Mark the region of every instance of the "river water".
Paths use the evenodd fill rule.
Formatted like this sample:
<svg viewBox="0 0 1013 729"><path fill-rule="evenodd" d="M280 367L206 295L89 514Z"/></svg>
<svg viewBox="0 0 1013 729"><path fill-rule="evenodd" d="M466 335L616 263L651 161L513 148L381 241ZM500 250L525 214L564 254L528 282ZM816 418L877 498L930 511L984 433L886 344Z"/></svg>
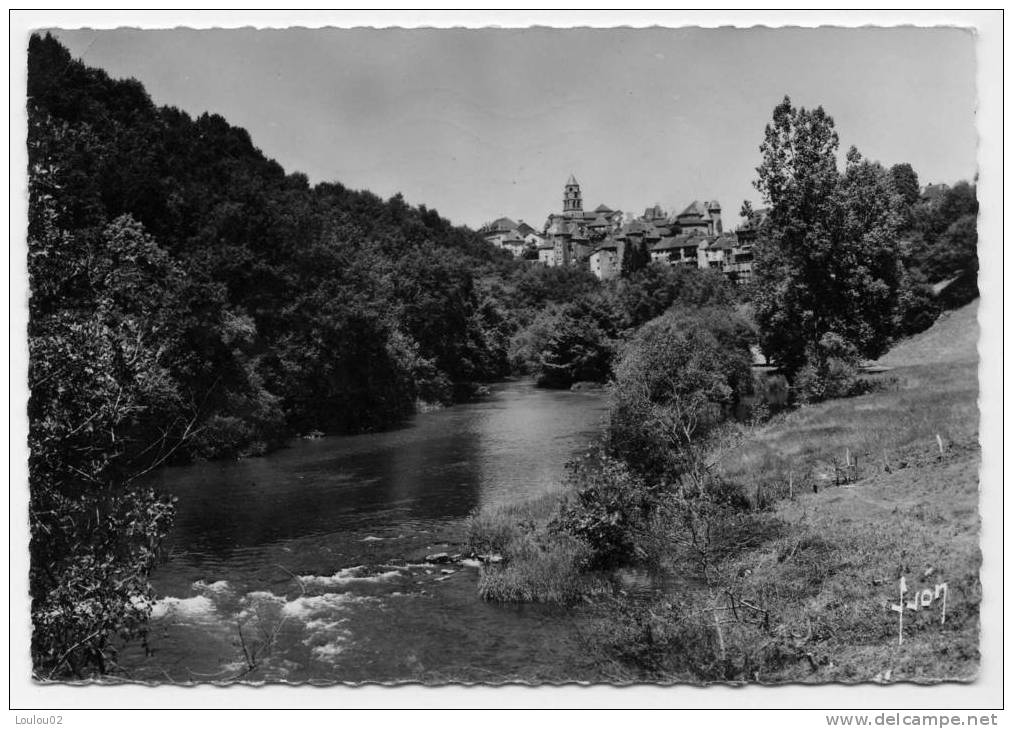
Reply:
<svg viewBox="0 0 1013 729"><path fill-rule="evenodd" d="M147 647L132 645L119 658L130 679L150 681L271 681L356 682L375 681L472 682L594 680L595 671L580 642L581 611L534 605L488 604L477 598L478 564L428 564L426 554L461 551L464 519L475 509L532 495L561 480L566 462L595 436L605 411L600 394L538 390L528 380L497 384L485 400L416 416L399 429L378 434L301 440L267 457L169 468L158 473L155 486L178 497L177 519L169 539L169 560L151 576L157 595Z"/></svg>

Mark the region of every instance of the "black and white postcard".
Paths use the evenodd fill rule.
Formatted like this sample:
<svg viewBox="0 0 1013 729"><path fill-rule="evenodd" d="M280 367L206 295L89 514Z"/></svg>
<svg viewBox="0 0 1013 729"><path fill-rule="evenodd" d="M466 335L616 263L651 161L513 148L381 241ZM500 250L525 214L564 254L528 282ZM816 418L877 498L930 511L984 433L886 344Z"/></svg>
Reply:
<svg viewBox="0 0 1013 729"><path fill-rule="evenodd" d="M982 540L984 512L1000 534L998 471L983 480L983 311L998 315L1001 239L994 207L988 235L981 224L1002 180L982 173L982 98L980 28L1002 14L856 24L688 20L573 22L428 23L255 20L244 27L192 12L188 23L79 14L70 23L42 13L12 35L12 63L24 62L23 88L13 89L12 146L24 200L12 210L12 276L23 284L23 327L10 337L24 364L11 409L28 415L15 435L12 520L25 534L22 574L12 573L13 591L27 593L11 624L25 683L78 692L212 685L431 686L738 686L776 701L803 685L867 684L880 698L924 684L974 689L987 651L982 595L1001 600L1001 554Z"/></svg>

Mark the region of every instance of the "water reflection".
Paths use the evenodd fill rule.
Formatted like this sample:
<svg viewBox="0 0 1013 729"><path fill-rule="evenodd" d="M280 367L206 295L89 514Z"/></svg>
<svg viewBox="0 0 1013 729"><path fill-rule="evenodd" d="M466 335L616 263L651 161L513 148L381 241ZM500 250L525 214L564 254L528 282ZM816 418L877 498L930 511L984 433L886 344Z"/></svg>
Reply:
<svg viewBox="0 0 1013 729"><path fill-rule="evenodd" d="M601 417L602 403L594 396L536 391L528 382L499 385L490 400L417 416L406 428L386 433L303 441L270 456L228 463L216 462L163 470L156 479L156 486L179 497L179 511L171 542L176 549L224 557L232 550L318 534L394 526L398 524L459 519L484 503L521 497L559 479L564 462L592 436Z"/></svg>

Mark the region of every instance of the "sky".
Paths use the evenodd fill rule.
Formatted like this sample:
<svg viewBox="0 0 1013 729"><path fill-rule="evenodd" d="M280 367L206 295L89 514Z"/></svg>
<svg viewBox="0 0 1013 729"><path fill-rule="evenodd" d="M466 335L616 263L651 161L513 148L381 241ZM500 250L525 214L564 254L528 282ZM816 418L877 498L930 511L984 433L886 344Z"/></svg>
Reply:
<svg viewBox="0 0 1013 729"><path fill-rule="evenodd" d="M753 28L412 29L54 30L73 55L117 78L134 77L144 84L155 103L174 106L195 115L209 110L248 130L256 146L291 172L304 172L312 182L333 181L388 197L400 191L411 204L426 204L454 222L475 227L503 215L541 227L548 214L562 209L563 186L571 173L580 182L586 210L599 205L639 213L655 202L676 213L695 199L721 201L724 219L734 224L743 199L762 204L753 182L765 125L785 94L802 107L822 106L835 119L843 154L850 145L885 165L910 162L923 184L971 179L976 172L975 89L975 39L970 31L951 28Z"/></svg>

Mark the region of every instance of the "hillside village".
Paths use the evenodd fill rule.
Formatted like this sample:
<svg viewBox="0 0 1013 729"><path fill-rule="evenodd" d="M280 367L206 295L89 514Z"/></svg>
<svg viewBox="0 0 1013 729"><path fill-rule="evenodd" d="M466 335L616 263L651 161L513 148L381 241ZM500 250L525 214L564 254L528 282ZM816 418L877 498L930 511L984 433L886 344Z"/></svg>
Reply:
<svg viewBox="0 0 1013 729"><path fill-rule="evenodd" d="M753 264L753 246L764 212L760 211L733 232L724 232L721 207L718 201L694 201L678 214L668 215L658 204L645 209L642 215L634 217L603 204L589 211L584 210L581 187L572 173L564 186L562 212L550 213L540 232L523 220L516 222L504 216L480 229L486 241L511 252L514 256L531 260L546 266L580 266L588 268L600 279L607 280L619 276L623 255L629 246L645 246L652 262L708 268L720 271L732 282L741 284L751 280Z"/></svg>

